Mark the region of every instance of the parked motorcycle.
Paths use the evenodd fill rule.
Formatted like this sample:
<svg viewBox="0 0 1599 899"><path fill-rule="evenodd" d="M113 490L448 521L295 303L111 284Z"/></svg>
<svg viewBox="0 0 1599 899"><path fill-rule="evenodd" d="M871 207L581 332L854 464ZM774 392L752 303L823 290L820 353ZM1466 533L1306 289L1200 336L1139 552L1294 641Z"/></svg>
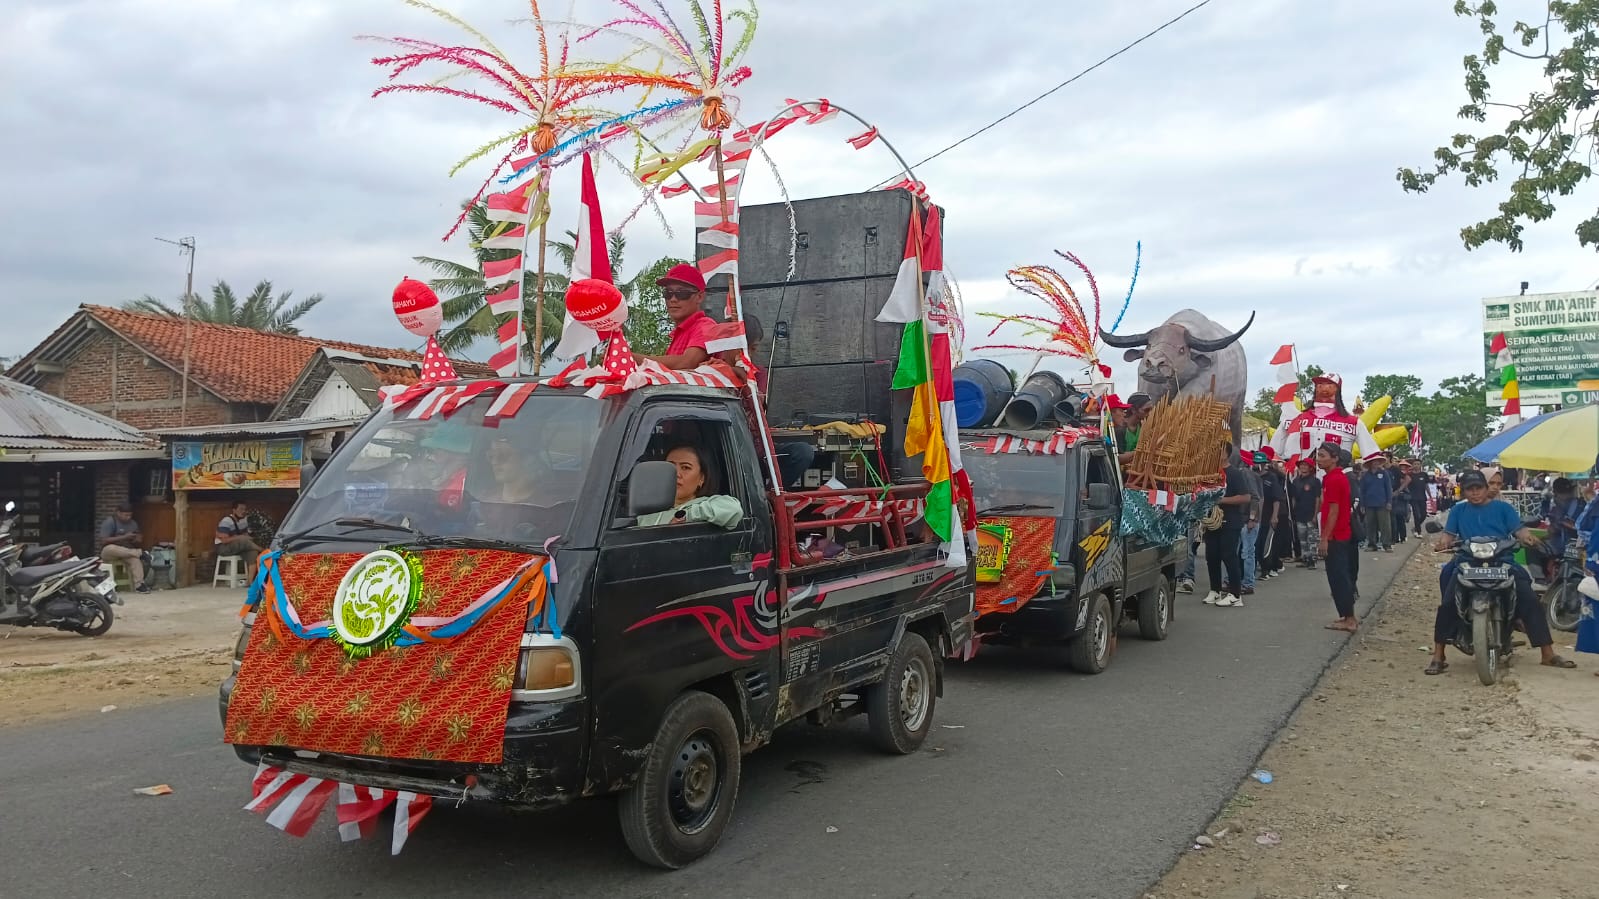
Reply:
<svg viewBox="0 0 1599 899"><path fill-rule="evenodd" d="M1456 588L1454 593L1460 624L1452 642L1459 650L1474 657L1476 671L1481 682L1491 686L1497 682L1504 658L1512 649L1512 625L1516 609L1516 589L1513 557L1518 544L1515 539L1474 539L1463 542L1456 551Z"/></svg>
<svg viewBox="0 0 1599 899"><path fill-rule="evenodd" d="M1572 540L1568 544L1558 565L1554 578L1541 598L1551 630L1575 632L1581 617L1583 598L1577 589L1585 575L1586 540Z"/></svg>
<svg viewBox="0 0 1599 899"><path fill-rule="evenodd" d="M114 619L112 604L122 605L110 573L102 571L98 560L73 558L69 548L65 560L39 565L18 565L24 548L14 544L0 546L0 561L4 566L5 589L0 594L0 624L21 627L51 627L92 637L101 636L110 630ZM9 536L15 504L6 503L6 521L0 524ZM58 554L60 550L50 550L48 557Z"/></svg>
<svg viewBox="0 0 1599 899"><path fill-rule="evenodd" d="M14 502L6 502L4 509L4 515L0 517L0 567L25 567L66 561L75 555L69 544L64 541L48 544L29 544L15 542L13 530L18 517Z"/></svg>

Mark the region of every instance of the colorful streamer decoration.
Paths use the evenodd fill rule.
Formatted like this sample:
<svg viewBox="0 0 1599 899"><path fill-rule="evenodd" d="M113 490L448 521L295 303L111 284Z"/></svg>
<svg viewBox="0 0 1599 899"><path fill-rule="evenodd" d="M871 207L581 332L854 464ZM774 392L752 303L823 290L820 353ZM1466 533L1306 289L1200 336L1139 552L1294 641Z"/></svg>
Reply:
<svg viewBox="0 0 1599 899"><path fill-rule="evenodd" d="M1490 343L1489 351L1495 354L1495 366L1499 371L1502 398L1505 402L1503 413L1509 424L1519 423L1521 414L1518 374L1505 333L1495 334Z"/></svg>
<svg viewBox="0 0 1599 899"><path fill-rule="evenodd" d="M577 132L593 138L603 132L614 138L628 134L628 128L615 126L623 117L594 105L597 98L624 90L631 81L602 67L572 62L569 28L563 28L553 43L537 0L529 0L539 53L538 70L525 73L484 33L453 14L422 0L405 0L408 4L425 10L460 29L477 42L477 46L460 46L402 37L362 36L392 45L402 52L373 58L371 63L388 69L390 83L372 92L374 97L392 93L439 94L473 102L524 119L514 127L471 151L450 169L451 176L477 161L500 152L500 157L466 208L482 200L491 182L507 164L524 171L543 159L547 163L560 146L559 136ZM436 66L443 72L429 81L400 80ZM448 240L467 218L464 210L444 238ZM513 163L513 157L528 153L533 157ZM581 78L568 74L581 69Z"/></svg>
<svg viewBox="0 0 1599 899"><path fill-rule="evenodd" d="M1060 356L1082 360L1109 378L1109 368L1100 363L1096 349L1101 319L1101 299L1096 280L1088 267L1074 253L1055 251L1057 255L1076 266L1087 279L1094 304L1091 323L1072 285L1061 273L1048 266L1023 266L1007 272L1007 279L1016 288L1044 302L1051 308L1052 316L1020 314L977 313L998 321L987 337L992 337L1006 324L1020 325L1028 336L1044 338L1042 343L1033 345L999 344L980 346L975 349L1024 350L1040 354ZM1131 285L1121 310L1124 314L1132 294ZM1139 264L1135 263L1134 284ZM1138 257L1141 263L1141 243Z"/></svg>

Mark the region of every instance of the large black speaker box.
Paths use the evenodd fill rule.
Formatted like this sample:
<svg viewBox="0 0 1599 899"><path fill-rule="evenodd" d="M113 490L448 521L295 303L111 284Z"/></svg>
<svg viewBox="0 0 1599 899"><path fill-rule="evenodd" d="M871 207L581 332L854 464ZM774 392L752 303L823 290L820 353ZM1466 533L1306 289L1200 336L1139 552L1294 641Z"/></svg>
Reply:
<svg viewBox="0 0 1599 899"><path fill-rule="evenodd" d="M744 311L760 320L765 335L756 362L769 370L769 419L778 428L802 415L867 414L887 428L883 449L894 475L915 476L918 471L902 454L904 426L909 410L910 390L895 396L889 387L898 358L902 325L874 321L890 293L903 258L912 197L901 189L796 201L792 204L798 239L794 246L787 207L780 203L740 209L739 271ZM723 309L727 276L712 278L707 293L707 310L719 320ZM794 253L795 275L788 280L791 245ZM701 246L698 253L704 258L717 250Z"/></svg>

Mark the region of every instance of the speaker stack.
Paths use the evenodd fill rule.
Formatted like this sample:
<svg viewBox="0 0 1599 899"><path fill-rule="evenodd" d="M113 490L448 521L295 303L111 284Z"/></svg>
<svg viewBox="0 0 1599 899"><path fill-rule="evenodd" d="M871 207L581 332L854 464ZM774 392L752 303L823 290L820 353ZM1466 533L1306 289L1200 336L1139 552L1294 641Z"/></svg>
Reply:
<svg viewBox="0 0 1599 899"><path fill-rule="evenodd" d="M787 208L782 203L740 208L739 264L744 311L758 319L765 334L755 362L769 370L769 419L774 427L859 419L863 414L887 428L882 447L893 475L920 473L903 455L902 444L911 391L890 391L904 326L874 321L890 294L904 254L912 199L906 191L892 190L796 201L793 206L798 238L793 279L788 278L792 232ZM720 319L728 276L713 277L707 291L708 313ZM702 257L715 249L699 246Z"/></svg>

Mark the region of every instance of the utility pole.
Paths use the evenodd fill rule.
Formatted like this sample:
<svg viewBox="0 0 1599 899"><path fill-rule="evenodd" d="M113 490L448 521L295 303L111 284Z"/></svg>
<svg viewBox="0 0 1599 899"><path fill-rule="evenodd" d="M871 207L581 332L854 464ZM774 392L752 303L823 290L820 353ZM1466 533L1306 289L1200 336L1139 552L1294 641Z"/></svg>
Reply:
<svg viewBox="0 0 1599 899"><path fill-rule="evenodd" d="M192 321L191 308L196 241L194 237L186 237L175 241L157 237L156 240L178 246L180 251L180 256L187 255L189 260L185 288L182 301L184 322L183 353L183 364L180 407L180 427L186 426L187 399L189 383L192 336Z"/></svg>

